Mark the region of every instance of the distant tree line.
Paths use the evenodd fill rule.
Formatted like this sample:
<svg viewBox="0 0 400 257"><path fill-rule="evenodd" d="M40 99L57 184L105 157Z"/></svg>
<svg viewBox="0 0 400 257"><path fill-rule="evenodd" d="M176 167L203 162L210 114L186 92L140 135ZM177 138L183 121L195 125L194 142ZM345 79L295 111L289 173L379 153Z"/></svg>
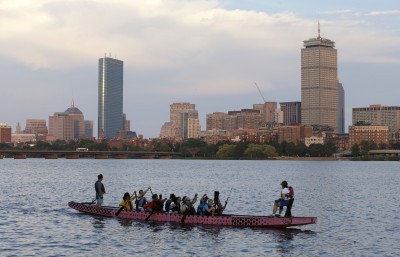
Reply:
<svg viewBox="0 0 400 257"><path fill-rule="evenodd" d="M222 141L215 144L208 144L202 139L190 139L180 142L162 139L150 141L146 141L139 146L133 145L129 143L123 143L120 148L111 147L107 141L100 142L84 139L76 141L72 140L68 142L59 140L49 143L50 142L39 141L34 144L29 144L22 146L23 149L30 150L59 150L74 151L78 148L87 148L91 151L109 151L113 150L126 151L141 151L174 152L181 153L182 158L220 159L230 159L234 160L245 159L272 159L279 156L300 157L330 157L337 152L336 144L328 141L326 144L312 144L308 147L302 142L296 144L284 141L280 143L276 142L263 143L259 143L247 141L236 142L228 141ZM377 145L373 142L363 141L359 144L356 144L351 147L351 153L353 157L358 157L367 156L369 150L376 149L387 149L388 145ZM21 147L13 147L12 145L1 143L0 150L15 149L21 149ZM390 149L400 149L400 143L391 144Z"/></svg>

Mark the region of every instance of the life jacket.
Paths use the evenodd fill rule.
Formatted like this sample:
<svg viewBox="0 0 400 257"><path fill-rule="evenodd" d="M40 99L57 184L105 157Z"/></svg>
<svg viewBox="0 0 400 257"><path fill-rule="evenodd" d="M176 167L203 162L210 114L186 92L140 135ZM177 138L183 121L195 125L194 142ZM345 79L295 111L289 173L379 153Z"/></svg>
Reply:
<svg viewBox="0 0 400 257"><path fill-rule="evenodd" d="M172 202L172 200L170 199L168 199L165 204L165 211L168 212L170 211L170 206Z"/></svg>
<svg viewBox="0 0 400 257"><path fill-rule="evenodd" d="M200 203L197 208L197 215L198 215L202 214L203 210L203 206L207 203L204 201L200 201Z"/></svg>
<svg viewBox="0 0 400 257"><path fill-rule="evenodd" d="M145 197L142 197L144 198L135 201L136 209L137 212L139 209L139 207L143 207L147 202Z"/></svg>
<svg viewBox="0 0 400 257"><path fill-rule="evenodd" d="M293 197L294 199L294 188L291 186L289 186L289 192L288 197L292 199Z"/></svg>

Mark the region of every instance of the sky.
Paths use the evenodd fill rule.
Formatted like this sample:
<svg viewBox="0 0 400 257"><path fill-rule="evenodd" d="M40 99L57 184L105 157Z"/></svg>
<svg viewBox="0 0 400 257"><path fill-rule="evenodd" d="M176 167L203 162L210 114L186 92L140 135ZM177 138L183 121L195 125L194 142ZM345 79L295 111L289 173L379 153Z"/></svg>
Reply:
<svg viewBox="0 0 400 257"><path fill-rule="evenodd" d="M372 104L400 106L400 2L396 0L338 0L332 1L310 0L134 0L0 0L0 122L11 125L13 132L18 122L23 130L27 119L46 119L55 113L64 111L70 107L72 98L87 120L94 120L94 132L97 137L97 107L98 59L107 55L124 61L124 112L131 123L131 130L148 138L158 137L162 125L169 120L169 105L176 102L189 102L195 104L203 131L206 125L206 114L251 108L253 104L263 102L263 97L268 101L282 102L289 101L301 101L300 53L304 40L317 36L319 20L322 37L335 41L338 52L338 77L345 90L346 128L351 124L351 110L355 107L366 107ZM259 86L263 96L257 90L255 83Z"/></svg>

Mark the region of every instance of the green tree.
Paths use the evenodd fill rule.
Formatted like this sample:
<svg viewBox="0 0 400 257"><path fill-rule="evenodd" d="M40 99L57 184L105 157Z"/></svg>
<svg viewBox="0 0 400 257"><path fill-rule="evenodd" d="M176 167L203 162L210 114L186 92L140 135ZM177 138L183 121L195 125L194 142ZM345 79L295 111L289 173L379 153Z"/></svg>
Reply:
<svg viewBox="0 0 400 257"><path fill-rule="evenodd" d="M357 157L360 156L360 148L358 144L354 144L351 148L351 152L353 157Z"/></svg>
<svg viewBox="0 0 400 257"><path fill-rule="evenodd" d="M220 145L218 152L216 154L217 158L224 159L232 159L234 155L235 147L237 146L233 145L225 144L221 146Z"/></svg>
<svg viewBox="0 0 400 257"><path fill-rule="evenodd" d="M250 143L244 153L247 155L249 155L251 159L263 156L264 154L265 146L257 144L253 144L253 142L251 145Z"/></svg>
<svg viewBox="0 0 400 257"><path fill-rule="evenodd" d="M237 160L242 158L245 154L246 149L248 148L249 142L245 141L246 142L239 142L235 144L235 149L233 159L237 159Z"/></svg>
<svg viewBox="0 0 400 257"><path fill-rule="evenodd" d="M303 157L307 155L308 151L308 150L307 146L303 143L305 142L299 142L296 146L296 154L300 156L304 156Z"/></svg>
<svg viewBox="0 0 400 257"><path fill-rule="evenodd" d="M266 145L264 151L262 152L266 155L265 156L269 158L278 156L278 155L276 151L275 147L274 147L270 145Z"/></svg>
<svg viewBox="0 0 400 257"><path fill-rule="evenodd" d="M287 142L286 149L286 154L289 156L296 156L297 154L296 147L294 143L293 142L289 142L288 144Z"/></svg>
<svg viewBox="0 0 400 257"><path fill-rule="evenodd" d="M364 155L368 154L368 153L370 149L370 143L368 141L363 140L360 144L361 154Z"/></svg>

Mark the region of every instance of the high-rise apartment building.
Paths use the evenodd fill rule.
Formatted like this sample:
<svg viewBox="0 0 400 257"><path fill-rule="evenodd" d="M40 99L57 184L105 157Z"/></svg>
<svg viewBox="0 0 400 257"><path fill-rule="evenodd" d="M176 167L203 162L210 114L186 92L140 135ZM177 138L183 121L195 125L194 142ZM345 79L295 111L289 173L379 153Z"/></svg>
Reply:
<svg viewBox="0 0 400 257"><path fill-rule="evenodd" d="M355 125L362 124L366 124L376 126L380 125L383 126L388 126L389 130L389 140L396 140L397 136L396 136L400 131L400 106L386 106L379 104L375 105L370 105L369 107L353 108L352 111L352 124Z"/></svg>
<svg viewBox="0 0 400 257"><path fill-rule="evenodd" d="M318 29L318 37L309 39L304 41L304 48L301 49L301 121L303 125L327 125L332 127L338 133L338 126L339 116L338 118L339 90L337 60L337 51L335 48L335 43L331 40L320 37L319 28Z"/></svg>
<svg viewBox="0 0 400 257"><path fill-rule="evenodd" d="M172 122L172 129L171 133L173 138L179 139L183 139L182 130L182 119L181 113L182 111L195 110L195 104L193 104L186 102L183 102L179 103L174 103L170 105L170 122Z"/></svg>
<svg viewBox="0 0 400 257"><path fill-rule="evenodd" d="M172 138L180 140L190 138L196 138L200 136L200 125L198 117L198 112L195 108L195 104L193 104L186 102L182 102L180 103L174 103L170 105L170 122L166 122L162 127L160 133L160 137L168 138Z"/></svg>
<svg viewBox="0 0 400 257"><path fill-rule="evenodd" d="M338 133L341 134L345 133L345 93L342 83L338 83Z"/></svg>
<svg viewBox="0 0 400 257"><path fill-rule="evenodd" d="M261 115L262 115L264 123L265 122L276 122L276 116L277 106L277 102L264 102L264 104L253 104L253 109L255 110L259 110Z"/></svg>
<svg viewBox="0 0 400 257"><path fill-rule="evenodd" d="M98 85L98 138L114 138L119 131L124 130L123 103L123 61L108 57L99 58Z"/></svg>
<svg viewBox="0 0 400 257"><path fill-rule="evenodd" d="M11 126L10 126L5 123L0 123L0 143L11 143L11 134L12 134L11 130Z"/></svg>
<svg viewBox="0 0 400 257"><path fill-rule="evenodd" d="M56 139L68 141L73 140L77 140L86 137L86 127L83 113L75 106L74 101L72 101L71 106L64 112L56 112L53 116L49 116L49 134L53 135Z"/></svg>
<svg viewBox="0 0 400 257"><path fill-rule="evenodd" d="M73 122L73 118L64 112L55 112L53 116L49 116L49 134L54 136L56 140L64 140L68 142L68 141L73 140L74 133L73 130L74 127Z"/></svg>
<svg viewBox="0 0 400 257"><path fill-rule="evenodd" d="M297 124L301 124L301 102L280 102L280 107L283 113L283 124L287 126Z"/></svg>
<svg viewBox="0 0 400 257"><path fill-rule="evenodd" d="M214 112L214 113L206 115L206 129L209 130L223 130L230 131L236 129L237 127L236 122L237 124L236 117L223 112Z"/></svg>
<svg viewBox="0 0 400 257"><path fill-rule="evenodd" d="M200 126L198 116L198 111L196 110L182 110L180 113L180 128L181 132L180 134L182 139L194 138L198 138L200 135Z"/></svg>
<svg viewBox="0 0 400 257"><path fill-rule="evenodd" d="M86 120L84 121L85 127L85 136L88 138L92 138L93 136L93 120Z"/></svg>
<svg viewBox="0 0 400 257"><path fill-rule="evenodd" d="M34 134L36 135L41 134L45 135L48 134L48 129L46 124L46 120L42 119L27 119L26 122L26 126L24 132L26 134Z"/></svg>

